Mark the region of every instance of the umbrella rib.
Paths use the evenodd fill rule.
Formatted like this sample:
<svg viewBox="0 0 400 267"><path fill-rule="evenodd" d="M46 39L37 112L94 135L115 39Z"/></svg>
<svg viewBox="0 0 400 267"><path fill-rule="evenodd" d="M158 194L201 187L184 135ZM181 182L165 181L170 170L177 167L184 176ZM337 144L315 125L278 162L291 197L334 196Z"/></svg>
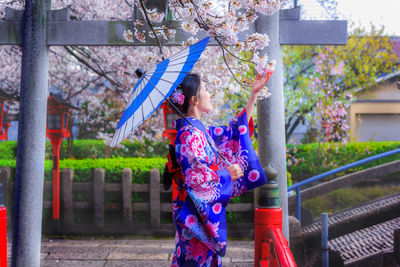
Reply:
<svg viewBox="0 0 400 267"><path fill-rule="evenodd" d="M172 82L168 80L161 78L162 76L161 77L153 76L151 77L153 77L163 81L167 82L171 84L176 85L177 88L179 85L180 84L176 84L175 82Z"/></svg>
<svg viewBox="0 0 400 267"><path fill-rule="evenodd" d="M151 72L151 73L149 72L148 74L163 73L183 73L188 74L192 72L177 71L158 71L156 72Z"/></svg>
<svg viewBox="0 0 400 267"><path fill-rule="evenodd" d="M143 90L143 85L144 85L143 81L140 85L141 89L137 88L139 90L136 90L136 94L134 98L135 100L138 94L138 92ZM132 116L132 122L131 129L133 129L134 125L135 117L135 113L133 113Z"/></svg>
<svg viewBox="0 0 400 267"><path fill-rule="evenodd" d="M155 89L165 98L168 103L170 103L178 114L188 122L191 126L195 127L186 117L168 98L168 97L159 90L156 85L155 85L146 78L147 81L154 86Z"/></svg>
<svg viewBox="0 0 400 267"><path fill-rule="evenodd" d="M122 126L118 132L118 133L117 137L115 141L115 145L114 146L116 145L119 139L120 133L121 135L122 128Z"/></svg>
<svg viewBox="0 0 400 267"><path fill-rule="evenodd" d="M140 92L141 101L142 105L141 103L142 117L142 124L144 121L144 117L143 102L143 92L142 94L143 90L143 88L141 94ZM145 76L142 77L145 78Z"/></svg>
<svg viewBox="0 0 400 267"><path fill-rule="evenodd" d="M194 63L198 61L199 60L194 60L192 61L187 61L180 63L172 64L168 65L168 67L177 66L175 65L180 65L188 63Z"/></svg>
<svg viewBox="0 0 400 267"><path fill-rule="evenodd" d="M149 83L160 93L173 108L181 117L193 127L196 128L187 118L167 97L158 89L156 85L155 85L146 78L145 78L148 82ZM217 149L215 145L213 145L206 137L206 139L210 146L214 148L220 157L230 166L232 165L226 158L226 157L222 155L220 151Z"/></svg>
<svg viewBox="0 0 400 267"><path fill-rule="evenodd" d="M152 99L151 98L151 90L150 92L148 91L147 90L147 89L145 90L149 93L148 96L149 99L152 105L154 111L156 108L153 103ZM144 88L146 88L145 86Z"/></svg>

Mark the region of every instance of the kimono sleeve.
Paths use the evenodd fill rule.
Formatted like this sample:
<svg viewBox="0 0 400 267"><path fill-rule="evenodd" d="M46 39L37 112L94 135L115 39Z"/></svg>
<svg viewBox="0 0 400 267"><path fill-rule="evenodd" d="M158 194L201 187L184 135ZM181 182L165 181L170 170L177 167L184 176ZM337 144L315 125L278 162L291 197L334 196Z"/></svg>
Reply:
<svg viewBox="0 0 400 267"><path fill-rule="evenodd" d="M226 169L217 171L213 171L209 166L210 158L215 156L213 151L206 140L204 133L197 129L190 128L179 133L175 143L177 159L181 167L185 178L185 182L184 186L188 192L188 196L176 220L183 227L187 229L217 254L222 255L225 253L226 241L226 223L225 208L230 199L232 187L230 174Z"/></svg>
<svg viewBox="0 0 400 267"><path fill-rule="evenodd" d="M236 117L234 120L230 121L229 126L209 126L207 130L211 138L213 139L217 146L219 146L223 143L232 139L232 127L237 119ZM251 117L248 123L249 135L251 138L254 132L254 125L253 118ZM246 109L243 109L238 116L239 117L243 116L243 114L247 117L246 113Z"/></svg>
<svg viewBox="0 0 400 267"><path fill-rule="evenodd" d="M246 111L244 110L231 125L232 136L229 147L225 147L228 149L227 155L231 155L232 163L240 164L238 165L243 169L244 176L232 182L232 198L254 189L265 184L267 180L251 141L250 135L251 127L248 123Z"/></svg>

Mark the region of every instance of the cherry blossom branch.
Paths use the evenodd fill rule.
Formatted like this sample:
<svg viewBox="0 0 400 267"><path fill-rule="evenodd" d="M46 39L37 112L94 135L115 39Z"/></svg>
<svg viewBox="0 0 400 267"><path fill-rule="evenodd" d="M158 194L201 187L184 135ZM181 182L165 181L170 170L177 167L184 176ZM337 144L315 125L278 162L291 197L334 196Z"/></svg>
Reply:
<svg viewBox="0 0 400 267"><path fill-rule="evenodd" d="M139 0L139 2L143 11L147 22L153 33L158 44L159 49L163 60L165 60L163 51L161 42L160 41L154 29L154 27L148 16L147 10L146 9L144 5L142 0Z"/></svg>
<svg viewBox="0 0 400 267"><path fill-rule="evenodd" d="M254 64L256 63L252 61L247 59L243 59L235 55L226 48L226 46L225 46L220 42L218 38L215 38L215 39L222 48L233 57L239 60L240 61L241 61L245 62Z"/></svg>
<svg viewBox="0 0 400 267"><path fill-rule="evenodd" d="M90 85L94 83L101 78L101 76L97 76L97 77L90 81L84 86L79 90L73 94L72 95L71 90L67 97L67 100L70 100L78 95L79 95L85 90L88 88L89 88Z"/></svg>
<svg viewBox="0 0 400 267"><path fill-rule="evenodd" d="M226 59L226 58L225 54L224 49L220 48L222 49L223 57L223 59L228 69L235 80L242 88L247 89L249 88L245 86L239 81L238 81L235 75L231 69Z"/></svg>
<svg viewBox="0 0 400 267"><path fill-rule="evenodd" d="M103 72L98 71L97 69L93 67L85 60L76 54L73 50L66 46L64 48L73 56L80 62L89 68L97 74L107 79L113 86L114 84L115 89L118 93L122 93L123 92L119 89L117 88L121 85L116 81L114 80L105 73Z"/></svg>

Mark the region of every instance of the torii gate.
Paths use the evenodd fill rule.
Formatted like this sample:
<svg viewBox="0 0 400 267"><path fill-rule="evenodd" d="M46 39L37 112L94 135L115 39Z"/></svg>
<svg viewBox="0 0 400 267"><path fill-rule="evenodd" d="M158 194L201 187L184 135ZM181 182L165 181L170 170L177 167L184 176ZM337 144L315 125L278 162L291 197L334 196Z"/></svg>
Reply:
<svg viewBox="0 0 400 267"><path fill-rule="evenodd" d="M40 266L40 256L44 163L47 98L49 50L49 46L72 45L96 45L107 46L126 45L131 46L144 45L137 41L132 43L126 42L123 38L123 31L129 29L130 22L126 21L69 21L68 10L50 10L51 0L25 0L25 8L24 12L7 9L4 21L0 21L0 45L22 45L22 64L16 176L15 181L15 198L12 253L12 266ZM299 7L289 10L284 10L268 17L261 15L246 33L258 32L268 34L271 40L270 45L264 52L277 61L276 70L268 85L272 94L269 99L258 101L259 135L259 154L262 165L269 164L279 172L278 179L280 190L280 202L284 211L283 224L283 232L288 240L287 195L285 141L282 62L281 45L298 44L316 45L343 44L347 43L347 21L299 21ZM184 33L165 45L178 45L188 37ZM145 45L157 45L155 40ZM203 37L207 34L203 32L196 37Z"/></svg>

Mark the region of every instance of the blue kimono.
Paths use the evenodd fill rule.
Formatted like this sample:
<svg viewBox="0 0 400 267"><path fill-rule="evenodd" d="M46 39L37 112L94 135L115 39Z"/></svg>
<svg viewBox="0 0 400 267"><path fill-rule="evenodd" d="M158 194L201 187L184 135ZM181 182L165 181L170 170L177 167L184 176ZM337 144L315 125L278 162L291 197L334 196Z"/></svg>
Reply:
<svg viewBox="0 0 400 267"><path fill-rule="evenodd" d="M198 119L188 118L195 127L193 127L183 119L178 119L176 123L177 135L175 143L176 157L182 170L183 178L178 182L179 194L173 202L173 213L177 231L175 236L176 246L171 266L221 266L222 257L225 255L227 242L226 207L230 199L262 185L266 183L266 178L250 140L250 131L245 110L238 117L233 119L228 126L212 127L206 128ZM243 171L244 176L232 182L230 172L226 169L227 165L218 155L209 142L214 143L220 152L233 164L238 164Z"/></svg>

